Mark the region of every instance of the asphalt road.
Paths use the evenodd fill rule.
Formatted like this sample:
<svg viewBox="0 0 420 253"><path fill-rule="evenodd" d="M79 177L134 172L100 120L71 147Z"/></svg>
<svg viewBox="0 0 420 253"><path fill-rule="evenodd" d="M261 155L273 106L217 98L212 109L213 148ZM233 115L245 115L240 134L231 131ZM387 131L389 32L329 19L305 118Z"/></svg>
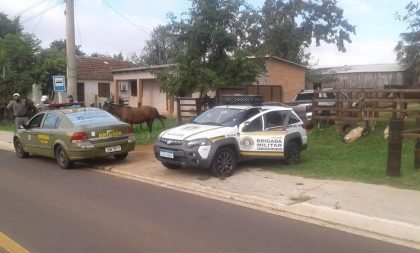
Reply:
<svg viewBox="0 0 420 253"><path fill-rule="evenodd" d="M331 252L353 252L408 253L417 251L396 245L282 217L193 195L99 173L89 170L83 166L70 170L60 170L54 160L41 158L17 159L13 153L0 150L0 231L7 235L29 251L46 253L51 252L102 252L168 252L172 253L183 252L225 252L259 252L312 252L326 253Z"/></svg>

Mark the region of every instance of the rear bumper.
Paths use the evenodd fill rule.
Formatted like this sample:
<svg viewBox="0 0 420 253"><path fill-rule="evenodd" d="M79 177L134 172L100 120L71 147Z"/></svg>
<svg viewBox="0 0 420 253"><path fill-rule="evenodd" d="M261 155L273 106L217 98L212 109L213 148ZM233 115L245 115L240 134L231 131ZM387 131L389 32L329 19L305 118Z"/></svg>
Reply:
<svg viewBox="0 0 420 253"><path fill-rule="evenodd" d="M81 160L99 157L105 157L109 156L122 154L127 153L135 149L135 141L130 142L124 141L117 141L111 142L96 144L92 144L93 147L86 146L85 148L81 147L74 148L70 148L67 150L70 160ZM111 147L113 146L121 146L121 150L113 152L106 152L105 149L107 147Z"/></svg>

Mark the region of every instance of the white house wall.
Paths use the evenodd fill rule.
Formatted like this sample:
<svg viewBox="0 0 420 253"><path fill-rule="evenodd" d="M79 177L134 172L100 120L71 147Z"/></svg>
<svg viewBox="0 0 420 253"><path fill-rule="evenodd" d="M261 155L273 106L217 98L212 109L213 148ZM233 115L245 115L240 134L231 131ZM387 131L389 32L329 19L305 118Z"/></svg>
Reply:
<svg viewBox="0 0 420 253"><path fill-rule="evenodd" d="M78 83L84 83L85 101L85 105L89 106L90 105L95 102L95 98L98 94L98 83L108 83L110 84L110 88L111 94L112 96L112 92L114 89L114 85L113 81L107 80L78 80ZM103 97L98 97L98 101L102 106L107 98Z"/></svg>
<svg viewBox="0 0 420 253"><path fill-rule="evenodd" d="M155 107L156 107L159 112L167 112L167 108L166 103L167 100L166 93L162 93L160 90L157 80L143 80L143 104L141 105L149 105Z"/></svg>

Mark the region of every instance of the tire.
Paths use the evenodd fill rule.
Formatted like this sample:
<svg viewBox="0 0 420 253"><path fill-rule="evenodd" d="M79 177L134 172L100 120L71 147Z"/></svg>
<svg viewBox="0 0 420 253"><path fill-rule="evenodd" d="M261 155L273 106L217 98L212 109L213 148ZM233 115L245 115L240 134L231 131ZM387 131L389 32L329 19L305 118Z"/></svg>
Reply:
<svg viewBox="0 0 420 253"><path fill-rule="evenodd" d="M236 167L236 157L234 152L229 148L221 148L221 149L217 151L215 156L211 167L212 171L212 172L216 177L223 178L231 176Z"/></svg>
<svg viewBox="0 0 420 253"><path fill-rule="evenodd" d="M14 146L16 154L18 158L27 158L29 155L29 153L24 151L23 147L20 141L16 138L14 141Z"/></svg>
<svg viewBox="0 0 420 253"><path fill-rule="evenodd" d="M300 159L301 148L299 144L297 142L293 141L286 146L285 150L284 161L287 165L291 165L298 164Z"/></svg>
<svg viewBox="0 0 420 253"><path fill-rule="evenodd" d="M174 170L176 169L180 169L182 166L181 165L164 162L161 162L163 166L164 166L168 169Z"/></svg>
<svg viewBox="0 0 420 253"><path fill-rule="evenodd" d="M66 151L65 150L61 145L57 145L54 151L54 152L57 162L62 169L69 169L72 167L73 163L69 158Z"/></svg>
<svg viewBox="0 0 420 253"><path fill-rule="evenodd" d="M128 153L124 153L120 154L114 155L115 160L120 161L126 159L126 158L128 155Z"/></svg>

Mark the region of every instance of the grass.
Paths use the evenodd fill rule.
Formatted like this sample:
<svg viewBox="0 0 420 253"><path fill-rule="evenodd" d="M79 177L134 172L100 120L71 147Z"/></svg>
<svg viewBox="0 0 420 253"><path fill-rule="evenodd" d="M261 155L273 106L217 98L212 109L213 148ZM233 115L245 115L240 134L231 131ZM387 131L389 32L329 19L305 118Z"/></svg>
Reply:
<svg viewBox="0 0 420 253"><path fill-rule="evenodd" d="M386 177L388 149L388 140L384 139L383 133L386 123L384 122L378 124L375 129L366 136L350 144L345 144L342 140L339 134L334 131L334 127L313 130L309 135L309 148L302 153L301 162L297 165L289 166L269 164L264 167L277 173L322 179L336 179L354 181L377 184L385 184L397 187L411 189L420 190L420 170L416 171L414 168L414 139L404 139L403 142L401 164L401 177Z"/></svg>
<svg viewBox="0 0 420 253"><path fill-rule="evenodd" d="M162 126L159 120L155 120L153 124L152 132L150 141L149 139L148 141L148 132L146 123L144 123L140 125L135 125L134 130L137 144L143 144L154 143L156 140L158 136L163 130L176 126L176 118L168 118L170 119L164 120L165 126L165 128Z"/></svg>
<svg viewBox="0 0 420 253"><path fill-rule="evenodd" d="M14 131L15 129L15 127L14 122L10 121L0 121L0 131Z"/></svg>

